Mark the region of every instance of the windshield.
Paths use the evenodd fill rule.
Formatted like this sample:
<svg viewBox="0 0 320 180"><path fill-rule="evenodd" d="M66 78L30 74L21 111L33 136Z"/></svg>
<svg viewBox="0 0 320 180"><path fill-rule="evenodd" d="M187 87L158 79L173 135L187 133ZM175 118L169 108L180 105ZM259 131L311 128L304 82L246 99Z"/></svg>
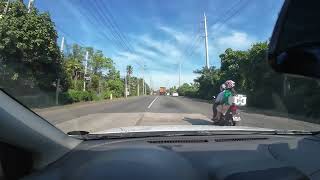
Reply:
<svg viewBox="0 0 320 180"><path fill-rule="evenodd" d="M146 126L168 128L179 125L186 127L197 127L194 125L221 126L237 126L241 127L315 131L320 130L319 120L320 84L318 80L293 77L276 73L268 66L266 57L269 40L283 2L278 0L259 1L241 0L199 0L177 1L171 0L58 0L0 0L0 88L64 132L77 131L87 131L91 133L106 132L112 128L137 127Z"/></svg>

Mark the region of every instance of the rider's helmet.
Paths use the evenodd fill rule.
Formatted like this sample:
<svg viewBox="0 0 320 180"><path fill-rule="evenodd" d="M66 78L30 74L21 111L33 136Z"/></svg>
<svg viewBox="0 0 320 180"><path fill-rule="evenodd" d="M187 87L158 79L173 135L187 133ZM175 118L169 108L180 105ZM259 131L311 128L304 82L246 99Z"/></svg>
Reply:
<svg viewBox="0 0 320 180"><path fill-rule="evenodd" d="M226 87L226 89L231 89L235 87L235 82L231 80L228 80L224 83Z"/></svg>
<svg viewBox="0 0 320 180"><path fill-rule="evenodd" d="M226 85L223 83L220 87L220 91L222 91L226 89Z"/></svg>

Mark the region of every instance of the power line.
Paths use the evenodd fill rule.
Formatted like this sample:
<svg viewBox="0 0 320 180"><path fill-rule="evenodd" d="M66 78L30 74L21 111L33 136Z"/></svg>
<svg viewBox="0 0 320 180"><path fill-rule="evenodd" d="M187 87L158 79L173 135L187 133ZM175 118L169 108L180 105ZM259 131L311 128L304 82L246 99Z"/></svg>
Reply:
<svg viewBox="0 0 320 180"><path fill-rule="evenodd" d="M226 15L230 14L238 5L240 5L243 0L238 0L237 2L233 4L230 8L226 10L223 14ZM212 26L216 24L220 21L222 21L224 17L227 17L225 16L220 16L217 18L216 19L211 25L208 26Z"/></svg>
<svg viewBox="0 0 320 180"><path fill-rule="evenodd" d="M249 0L245 1L242 5L240 4L244 1L243 0L239 0L239 1L233 4L224 14L228 15L223 17L221 15L211 26L216 24L220 22L221 22L217 28L215 29L217 29L221 28L223 24L224 24L236 15L248 4ZM195 49L198 45L200 41L200 39L195 38L194 44L191 47L187 52L189 52L188 57L192 57L194 55ZM234 9L238 6L240 7L238 9Z"/></svg>
<svg viewBox="0 0 320 180"><path fill-rule="evenodd" d="M116 31L115 30L113 25L110 21L101 10L99 5L96 4L96 1L92 1L92 6L97 14L100 18L98 18L102 21L100 21L103 26L109 29L109 31L114 38L118 43L122 45L123 48L128 50L128 48L126 44L121 38L118 32Z"/></svg>
<svg viewBox="0 0 320 180"><path fill-rule="evenodd" d="M129 39L123 34L112 13L108 6L103 2L101 2L101 8L104 9L106 13L101 13L104 15L112 29L117 35L120 41L122 41L125 45L128 51L133 54L139 55L140 54L135 51L134 50ZM142 63L140 62L134 61L140 66L144 66L140 64ZM100 7L100 4L97 6Z"/></svg>
<svg viewBox="0 0 320 180"><path fill-rule="evenodd" d="M192 52L194 48L196 42L201 36L200 32L200 28L198 26L198 30L195 35L192 41L191 47L190 45L188 49L186 49L186 55L188 52Z"/></svg>
<svg viewBox="0 0 320 180"><path fill-rule="evenodd" d="M192 44L191 45L186 47L183 53L183 54L187 56L184 57L186 57L190 56L187 54L191 54L192 51L194 51L194 47L196 42L201 35L200 34L200 27L199 26L197 30L196 31L196 32L191 41ZM181 55L180 59L183 58ZM181 59L180 62L178 63L181 63Z"/></svg>
<svg viewBox="0 0 320 180"><path fill-rule="evenodd" d="M96 20L97 21L104 27L109 29L109 31L113 37L114 41L116 41L119 45L120 43L121 48L133 54L138 54L132 50L132 46L130 44L126 39L127 39L121 32L119 26L114 22L114 18L112 14L110 12L106 12L113 18L108 17L100 7L100 4L93 3L94 12L97 12L97 16L96 13L94 16ZM139 66L142 66L141 63L134 60ZM99 18L100 17L102 18Z"/></svg>
<svg viewBox="0 0 320 180"><path fill-rule="evenodd" d="M240 13L243 8L248 5L249 1L249 0L246 1L240 0L239 1L233 4L233 6L227 10L225 14L226 14L226 16L219 18L210 26L212 26L219 23L220 22L221 22L216 29L216 30L222 27L223 25L224 24L231 19L236 15ZM234 9L238 6L240 8L236 9Z"/></svg>
<svg viewBox="0 0 320 180"><path fill-rule="evenodd" d="M97 5L96 1L92 1L92 4L95 11L93 12L97 12L98 16L102 18L98 18L102 21L100 21L103 26L109 29L109 31L116 41L118 41L123 47L125 49L129 51L130 51L130 49L127 44L122 38L120 34L116 29L114 25L111 21L108 16L105 15L101 9L99 5Z"/></svg>
<svg viewBox="0 0 320 180"><path fill-rule="evenodd" d="M199 44L201 40L201 36L202 37L200 33L200 28L197 33L194 37L192 45L187 49L186 50L184 54L186 54L185 57L187 58L191 58L194 54L196 48Z"/></svg>
<svg viewBox="0 0 320 180"><path fill-rule="evenodd" d="M125 43L126 47L131 51L132 51L132 46L131 48L130 44L126 38L121 31L119 27L114 19L113 15L112 15L107 6L102 2L101 5L102 5L101 8L104 9L105 9L106 14L103 13L103 16L104 14L107 20L111 26L112 30L116 33L120 40ZM98 7L100 7L99 5Z"/></svg>
<svg viewBox="0 0 320 180"><path fill-rule="evenodd" d="M191 55L193 54L196 43L200 38L201 36L200 31L200 27L198 27L198 31L197 29L194 38L193 36L191 43L192 41L192 44L186 48L184 53L182 53L187 55L184 57L192 57ZM180 88L181 82L181 64L182 66L181 60L182 56L181 55L180 60L178 63L179 71L178 69L179 74L178 83Z"/></svg>
<svg viewBox="0 0 320 180"><path fill-rule="evenodd" d="M63 30L62 29L61 27L56 24L55 27L66 36L73 41L81 45L81 46L85 46L84 43L81 42L74 39L70 34Z"/></svg>
<svg viewBox="0 0 320 180"><path fill-rule="evenodd" d="M119 48L124 49L125 49L125 48L124 44L123 44L117 40L117 39L112 33L111 31L111 37L110 37L103 31L101 31L100 34L106 39L110 42L112 42L116 44ZM107 26L102 22L101 21L99 17L97 15L97 18L94 14L93 17L94 15L96 22L99 24L97 25L98 27L101 26L106 28Z"/></svg>
<svg viewBox="0 0 320 180"><path fill-rule="evenodd" d="M201 42L201 38L198 38L194 46L194 49L192 50L188 56L191 57L194 55L195 49L200 43Z"/></svg>
<svg viewBox="0 0 320 180"><path fill-rule="evenodd" d="M197 48L197 44L200 42L201 38L201 35L198 34L196 37L192 46L187 53L187 56L192 57L190 56L194 53L196 46Z"/></svg>
<svg viewBox="0 0 320 180"><path fill-rule="evenodd" d="M225 19L224 20L221 24L220 22L220 26L217 27L218 30L221 26L222 28L222 25L227 23L227 21L228 21L233 18L233 17L241 12L241 10L242 10L248 5L249 1L250 0L248 0L241 5L243 6L241 6L236 10L231 15Z"/></svg>
<svg viewBox="0 0 320 180"><path fill-rule="evenodd" d="M80 6L78 6L79 10L80 10L81 14L89 20L91 24L99 26L109 30L110 35L111 33L111 38L104 32L100 32L102 36L108 40L110 42L114 42L119 48L129 52L130 53L138 55L138 53L134 52L134 51L130 42L127 38L121 31L117 23L116 22L114 17L109 9L104 3L100 4L101 3L95 3L98 1L92 1L92 6L86 6L91 8L89 9L88 7L86 11L82 10L85 9ZM133 61L138 65L143 68L143 63L140 62L134 59ZM105 11L101 9L105 9L107 11ZM80 3L84 1L82 0L81 0Z"/></svg>
<svg viewBox="0 0 320 180"><path fill-rule="evenodd" d="M80 4L80 6L78 6L78 8L83 17L87 17L86 18L90 23L91 24L96 27L105 26L105 24L101 23L101 21L99 17L95 14L91 13L91 11L90 10L84 11ZM112 35L113 39L107 34L103 31L101 31L98 27L98 32L101 36L103 38L110 42L114 42L116 44L110 44L114 46L116 46L115 45L120 48L124 48L125 47L121 44L120 44ZM80 2L81 5L82 1L82 0Z"/></svg>
<svg viewBox="0 0 320 180"><path fill-rule="evenodd" d="M103 8L107 10L106 11L109 16L111 20L112 23L113 21L116 28L120 33L120 34L124 39L124 40L128 42L130 48L132 48L130 40L128 39L127 38L122 32L121 34L121 30L118 25L117 22L114 17L111 10L110 10L108 6L104 4L104 1L102 1Z"/></svg>
<svg viewBox="0 0 320 180"><path fill-rule="evenodd" d="M195 46L196 48L198 41L199 43L199 37L200 29L199 27L198 32L197 34L199 35L194 36L193 43L186 51L186 54L190 54L186 56L190 57L194 54ZM240 3L241 3L242 0L240 0L238 1L231 6L224 14L228 14ZM218 17L216 21L212 25L216 24L224 17L219 16L221 17Z"/></svg>

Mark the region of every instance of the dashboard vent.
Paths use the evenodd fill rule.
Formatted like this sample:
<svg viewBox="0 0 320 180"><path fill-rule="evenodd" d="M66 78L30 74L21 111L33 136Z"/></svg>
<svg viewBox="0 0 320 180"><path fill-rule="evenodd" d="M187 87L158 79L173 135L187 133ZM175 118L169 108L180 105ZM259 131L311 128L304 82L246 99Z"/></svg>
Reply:
<svg viewBox="0 0 320 180"><path fill-rule="evenodd" d="M148 143L157 144L163 144L178 143L206 143L209 141L205 139L183 139L181 140L155 140L147 141Z"/></svg>
<svg viewBox="0 0 320 180"><path fill-rule="evenodd" d="M269 138L261 137L262 138L258 137L260 138L230 138L216 139L213 141L218 142L222 142L237 141L248 141L261 140L265 140Z"/></svg>

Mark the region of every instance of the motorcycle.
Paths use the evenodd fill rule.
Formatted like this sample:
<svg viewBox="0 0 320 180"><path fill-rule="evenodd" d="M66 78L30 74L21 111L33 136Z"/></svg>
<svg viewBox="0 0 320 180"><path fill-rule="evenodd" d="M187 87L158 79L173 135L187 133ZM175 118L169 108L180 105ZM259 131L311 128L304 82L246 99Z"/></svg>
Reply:
<svg viewBox="0 0 320 180"><path fill-rule="evenodd" d="M229 99L229 103L231 104L226 113L221 115L220 119L216 122L214 122L215 125L226 126L240 126L241 124L241 115L239 110L239 106L245 106L246 104L246 97L247 96L238 94L239 95L233 96ZM215 103L215 98L214 96L213 108L213 117L215 117L217 112L216 108L218 104Z"/></svg>
<svg viewBox="0 0 320 180"><path fill-rule="evenodd" d="M226 113L227 114L222 114L220 120L227 126L240 126L241 119L239 110L238 109L238 108L234 102L229 108Z"/></svg>

